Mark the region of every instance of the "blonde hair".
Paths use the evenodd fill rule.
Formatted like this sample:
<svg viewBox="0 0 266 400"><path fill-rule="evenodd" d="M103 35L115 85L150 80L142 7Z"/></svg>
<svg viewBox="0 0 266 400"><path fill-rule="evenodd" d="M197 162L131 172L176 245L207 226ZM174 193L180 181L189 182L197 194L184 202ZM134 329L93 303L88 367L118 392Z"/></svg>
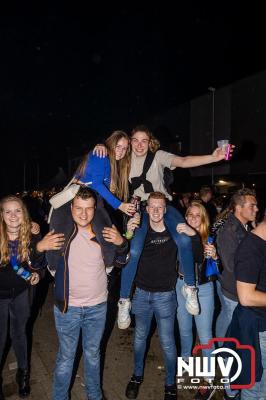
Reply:
<svg viewBox="0 0 266 400"><path fill-rule="evenodd" d="M131 163L131 155L130 138L124 131L116 130L107 138L105 143L107 148L110 162L111 178L110 191L115 195L122 201L127 201L129 195L128 182L129 175ZM116 160L115 152L115 148L118 142L122 137L128 141L128 147L125 156L120 160ZM78 167L75 174L76 178L79 179L84 175L86 168L89 154L87 153Z"/></svg>
<svg viewBox="0 0 266 400"><path fill-rule="evenodd" d="M160 147L160 143L159 141L148 128L144 125L137 125L131 132L131 138L133 137L136 132L143 132L148 136L149 142L149 150L153 153L155 153Z"/></svg>
<svg viewBox="0 0 266 400"><path fill-rule="evenodd" d="M27 261L29 256L29 248L31 236L31 223L29 215L26 207L22 200L16 196L11 195L3 198L0 202L0 256L1 266L8 264L10 260L10 256L8 246L8 242L9 240L7 231L7 227L3 217L4 205L8 202L15 201L21 206L22 210L23 219L19 230L18 241L18 258L20 262Z"/></svg>
<svg viewBox="0 0 266 400"><path fill-rule="evenodd" d="M112 133L106 140L106 144L110 161L111 171L111 180L110 189L119 199L123 201L127 201L129 194L129 189L128 180L130 171L131 161L131 154L130 139L128 135L123 131L117 130ZM128 141L128 147L125 155L121 160L116 160L115 151L116 146L119 140L124 139Z"/></svg>
<svg viewBox="0 0 266 400"><path fill-rule="evenodd" d="M199 209L200 217L201 221L199 229L199 233L203 244L206 244L207 242L209 232L210 224L209 218L206 210L204 206L198 201L192 200L194 201L191 201L189 206L186 211L185 217L186 219L192 207L196 207Z"/></svg>

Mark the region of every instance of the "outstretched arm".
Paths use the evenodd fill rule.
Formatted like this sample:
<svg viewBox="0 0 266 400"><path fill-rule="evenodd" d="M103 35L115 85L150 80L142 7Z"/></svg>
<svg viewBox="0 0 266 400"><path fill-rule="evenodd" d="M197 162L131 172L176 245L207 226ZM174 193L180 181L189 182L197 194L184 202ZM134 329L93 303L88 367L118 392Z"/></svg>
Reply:
<svg viewBox="0 0 266 400"><path fill-rule="evenodd" d="M221 148L216 148L213 152L213 153L209 155L193 156L188 156L184 157L176 156L172 159L171 163L171 167L190 168L213 163L218 162L225 159L226 151L225 149ZM235 146L232 145L230 151L231 156Z"/></svg>

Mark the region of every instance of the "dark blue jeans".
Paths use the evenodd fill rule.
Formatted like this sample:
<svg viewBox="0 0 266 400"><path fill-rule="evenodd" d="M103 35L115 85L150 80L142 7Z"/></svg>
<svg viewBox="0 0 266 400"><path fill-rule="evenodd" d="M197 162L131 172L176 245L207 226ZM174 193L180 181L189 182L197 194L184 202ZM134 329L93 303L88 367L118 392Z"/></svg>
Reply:
<svg viewBox="0 0 266 400"><path fill-rule="evenodd" d="M59 343L59 348L57 356L54 374L53 393L53 400L68 400L68 392L72 374L73 365L76 353L80 332L82 329L82 341L84 364L84 371L87 396L92 400L102 400L102 393L100 385L100 345L105 326L106 316L106 310L107 304L105 302L94 306L86 307L69 307L67 313L61 313L55 305L54 310L55 322Z"/></svg>
<svg viewBox="0 0 266 400"><path fill-rule="evenodd" d="M184 234L177 233L176 228L177 224L185 222L183 217L173 206L167 206L167 211L164 218L165 224L178 248L178 255L182 270L184 273L184 280L189 285L195 285L195 279L194 264L191 241L190 237ZM120 298L126 298L130 297L131 288L135 277L139 260L143 249L148 228L148 216L146 212L143 215L141 227L136 229L130 244L130 259L127 265L122 269L121 276L121 281Z"/></svg>
<svg viewBox="0 0 266 400"><path fill-rule="evenodd" d="M175 383L176 369L176 361L177 357L174 333L174 326L176 315L176 295L175 290L166 292L150 292L137 288L134 295L132 303L132 311L135 315L135 324L134 351L134 374L137 376L143 376L144 361L144 357L146 349L146 341L148 336L153 315L155 315L159 336L164 358L166 372L165 383L167 385L172 385Z"/></svg>
<svg viewBox="0 0 266 400"><path fill-rule="evenodd" d="M30 315L30 310L29 291L26 289L20 294L14 298L0 299L0 362L1 362L7 338L8 332L9 330L11 338L19 369L28 369L27 346L26 325Z"/></svg>

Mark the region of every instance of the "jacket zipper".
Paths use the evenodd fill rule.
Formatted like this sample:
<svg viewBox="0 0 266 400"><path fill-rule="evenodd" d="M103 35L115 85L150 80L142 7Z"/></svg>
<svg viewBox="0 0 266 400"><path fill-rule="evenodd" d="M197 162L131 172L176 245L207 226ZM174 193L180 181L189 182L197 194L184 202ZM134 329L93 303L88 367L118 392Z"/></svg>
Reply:
<svg viewBox="0 0 266 400"><path fill-rule="evenodd" d="M66 291L66 275L68 268L68 262L67 262L69 251L70 243L73 239L76 234L77 230L76 226L75 224L74 230L69 239L64 253L64 307L62 312L65 313L67 309Z"/></svg>

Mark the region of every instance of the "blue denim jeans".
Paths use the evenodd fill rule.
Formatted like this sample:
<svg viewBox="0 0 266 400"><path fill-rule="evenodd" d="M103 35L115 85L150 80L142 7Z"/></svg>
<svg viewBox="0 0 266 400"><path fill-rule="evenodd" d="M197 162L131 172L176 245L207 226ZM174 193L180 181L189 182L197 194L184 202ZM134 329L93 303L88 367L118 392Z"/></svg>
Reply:
<svg viewBox="0 0 266 400"><path fill-rule="evenodd" d="M216 322L216 337L225 337L228 328L231 322L233 313L238 303L238 302L232 300L223 295L221 285L219 281L217 279L216 283L217 291L221 305L221 310Z"/></svg>
<svg viewBox="0 0 266 400"><path fill-rule="evenodd" d="M241 400L250 400L254 399L261 400L265 400L266 398L266 331L259 333L260 345L261 353L261 357L263 369L263 374L260 382L256 382L254 386L250 389L246 389L242 390L241 395Z"/></svg>
<svg viewBox="0 0 266 400"><path fill-rule="evenodd" d="M146 341L148 336L153 315L155 315L159 336L164 358L166 372L165 385L172 385L175 383L176 369L176 349L174 333L174 327L176 312L176 295L175 291L163 292L151 292L145 291L137 287L132 302L132 311L135 315L135 326L134 349L134 374L137 376L142 376L144 367L144 357L146 349Z"/></svg>
<svg viewBox="0 0 266 400"><path fill-rule="evenodd" d="M217 294L218 294L221 306L221 310L217 319L216 324L216 336L217 338L221 337L225 337L228 328L231 322L233 314L235 309L238 304L238 302L232 300L223 295L221 285L219 281L217 279L216 284L217 290ZM225 386L225 390L228 396L235 396L238 392L238 390L232 390L229 388ZM219 346L221 347L223 343L219 342Z"/></svg>
<svg viewBox="0 0 266 400"><path fill-rule="evenodd" d="M173 206L167 206L167 211L164 218L165 224L169 231L178 248L178 255L180 262L180 267L184 274L185 282L189 285L194 285L195 283L194 261L193 260L191 240L189 236L177 233L176 228L177 224L185 222L183 217ZM130 297L131 288L135 277L139 260L143 249L148 228L148 216L146 212L143 215L141 227L136 229L130 244L130 259L127 265L122 269L121 276L121 281L120 298L126 298Z"/></svg>
<svg viewBox="0 0 266 400"><path fill-rule="evenodd" d="M196 326L199 339L201 344L207 344L212 337L212 328L214 308L214 290L212 281L198 286L198 296L200 307L200 314L194 316ZM193 316L189 314L185 307L186 301L181 291L185 281L178 279L176 287L177 301L178 305L177 310L177 316L180 336L181 344L181 356L185 358L190 357L191 355L193 340ZM210 359L213 348L209 349L204 349L202 352L204 356ZM205 377L209 379L214 377L210 377Z"/></svg>
<svg viewBox="0 0 266 400"><path fill-rule="evenodd" d="M61 313L57 307L54 307L55 322L59 343L59 348L56 360L54 375L53 390L53 400L68 400L68 394L76 351L80 333L82 330L82 339L86 393L90 400L102 400L102 393L100 383L100 345L105 326L106 316L106 302L94 306L88 307L69 307L65 314Z"/></svg>

